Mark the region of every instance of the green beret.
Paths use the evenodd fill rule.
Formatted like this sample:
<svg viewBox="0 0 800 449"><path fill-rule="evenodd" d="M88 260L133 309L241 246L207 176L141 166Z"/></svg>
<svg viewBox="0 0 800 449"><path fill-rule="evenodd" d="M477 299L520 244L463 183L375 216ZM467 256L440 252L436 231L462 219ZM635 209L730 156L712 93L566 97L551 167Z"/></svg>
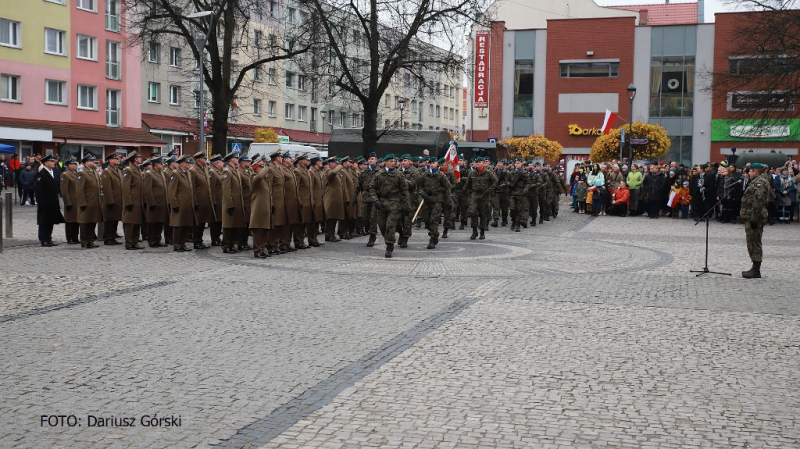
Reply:
<svg viewBox="0 0 800 449"><path fill-rule="evenodd" d="M436 161L440 164L444 164L446 162L445 159L446 158L441 158ZM436 158L431 158L434 159Z"/></svg>
<svg viewBox="0 0 800 449"><path fill-rule="evenodd" d="M757 163L752 163L750 166L750 168L755 169L760 169L762 170L766 168L767 167L763 164L759 163L755 162Z"/></svg>
<svg viewBox="0 0 800 449"><path fill-rule="evenodd" d="M534 166L541 166L541 163L540 162L536 162L535 161Z"/></svg>
<svg viewBox="0 0 800 449"><path fill-rule="evenodd" d="M412 160L410 154L404 154L399 158L402 160L409 159L407 160Z"/></svg>
<svg viewBox="0 0 800 449"><path fill-rule="evenodd" d="M387 154L382 160L382 161L395 160L397 159L394 154Z"/></svg>

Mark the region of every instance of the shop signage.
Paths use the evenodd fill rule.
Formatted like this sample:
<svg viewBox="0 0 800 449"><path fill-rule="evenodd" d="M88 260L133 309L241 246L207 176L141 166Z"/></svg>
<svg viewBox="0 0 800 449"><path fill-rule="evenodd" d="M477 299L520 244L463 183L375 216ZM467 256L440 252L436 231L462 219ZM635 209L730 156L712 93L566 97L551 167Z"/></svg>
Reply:
<svg viewBox="0 0 800 449"><path fill-rule="evenodd" d="M745 120L730 120L716 119L712 121L712 141L800 141L800 119L785 119L759 120L755 119Z"/></svg>
<svg viewBox="0 0 800 449"><path fill-rule="evenodd" d="M758 110L789 111L794 110L793 96L791 93L783 92L728 92L728 111L751 111Z"/></svg>
<svg viewBox="0 0 800 449"><path fill-rule="evenodd" d="M488 108L488 84L489 74L488 70L489 62L489 30L478 30L476 34L474 54L475 58L474 83L474 108Z"/></svg>
<svg viewBox="0 0 800 449"><path fill-rule="evenodd" d="M572 124L568 126L569 135L574 136L599 136L603 134L602 129L598 128L582 128L575 124Z"/></svg>

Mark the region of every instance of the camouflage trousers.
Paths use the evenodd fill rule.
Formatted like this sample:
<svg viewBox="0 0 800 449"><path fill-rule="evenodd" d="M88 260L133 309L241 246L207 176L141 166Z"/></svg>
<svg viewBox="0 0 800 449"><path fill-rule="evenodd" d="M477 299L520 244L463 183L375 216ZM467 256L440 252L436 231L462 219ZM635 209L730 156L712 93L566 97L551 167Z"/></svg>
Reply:
<svg viewBox="0 0 800 449"><path fill-rule="evenodd" d="M368 202L364 201L361 206L361 215L364 222L364 226L368 233L372 235L377 235L377 210L375 207L373 202Z"/></svg>
<svg viewBox="0 0 800 449"><path fill-rule="evenodd" d="M758 222L748 221L747 220L744 225L745 227L746 241L748 252L752 262L762 262L762 244L763 224Z"/></svg>
<svg viewBox="0 0 800 449"><path fill-rule="evenodd" d="M539 211L540 215L544 218L549 218L550 214L550 208L551 210L550 204L548 201L548 192L539 193L538 197Z"/></svg>
<svg viewBox="0 0 800 449"><path fill-rule="evenodd" d="M463 224L467 223L468 212L470 203L468 194L460 192L456 194L456 209L455 218L459 220Z"/></svg>
<svg viewBox="0 0 800 449"><path fill-rule="evenodd" d="M488 225L491 213L491 202L490 198L480 196L474 193L470 198L470 202L468 212L470 218L471 226L474 228L478 228L484 230L488 230Z"/></svg>
<svg viewBox="0 0 800 449"><path fill-rule="evenodd" d="M510 199L508 193L500 192L502 193L496 193L492 195L492 219L497 220L501 219L506 220L508 215Z"/></svg>
<svg viewBox="0 0 800 449"><path fill-rule="evenodd" d="M444 217L444 222L443 229L450 229L450 224L456 217L456 203L452 199L452 197L448 197L442 204L443 213Z"/></svg>
<svg viewBox="0 0 800 449"><path fill-rule="evenodd" d="M550 215L553 216L557 215L557 214L559 210L559 202L560 198L559 191L555 191L551 193L549 200L550 200L549 205L550 203Z"/></svg>
<svg viewBox="0 0 800 449"><path fill-rule="evenodd" d="M522 223L527 220L529 213L530 197L520 195L516 195L510 197L510 214L512 218L512 224L518 222Z"/></svg>
<svg viewBox="0 0 800 449"><path fill-rule="evenodd" d="M396 241L396 234L399 230L398 228L404 219L402 212L399 210L393 210L389 211L385 210L381 210L377 212L377 221L382 235L386 244L394 244ZM409 222L411 217L409 216Z"/></svg>
<svg viewBox="0 0 800 449"><path fill-rule="evenodd" d="M420 212L420 214L430 237L439 237L439 231L438 227L440 218L442 215L442 202L425 201Z"/></svg>
<svg viewBox="0 0 800 449"><path fill-rule="evenodd" d="M538 194L527 197L529 204L528 211L531 218L532 222L536 222L538 217L539 205L539 198Z"/></svg>

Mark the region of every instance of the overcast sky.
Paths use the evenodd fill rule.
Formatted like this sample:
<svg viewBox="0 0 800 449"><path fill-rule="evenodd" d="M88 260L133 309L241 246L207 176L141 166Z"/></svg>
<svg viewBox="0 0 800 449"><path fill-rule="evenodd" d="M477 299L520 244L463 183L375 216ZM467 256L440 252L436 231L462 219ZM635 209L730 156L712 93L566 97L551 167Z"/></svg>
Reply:
<svg viewBox="0 0 800 449"><path fill-rule="evenodd" d="M705 0L705 22L714 22L714 14L718 12L733 11L734 7L725 0ZM664 4L664 1L647 1L625 0L595 0L596 3L601 6L606 6L627 5L634 4L638 5L643 4ZM696 1L671 1L671 3L696 3Z"/></svg>

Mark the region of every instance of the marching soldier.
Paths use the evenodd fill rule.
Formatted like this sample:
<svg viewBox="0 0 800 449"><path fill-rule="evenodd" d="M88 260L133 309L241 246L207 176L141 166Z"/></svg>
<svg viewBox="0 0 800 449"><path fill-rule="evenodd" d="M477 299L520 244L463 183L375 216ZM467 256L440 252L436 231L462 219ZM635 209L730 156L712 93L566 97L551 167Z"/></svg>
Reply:
<svg viewBox="0 0 800 449"><path fill-rule="evenodd" d="M370 192L370 186L374 178L379 172L377 165L377 156L374 152L369 154L368 165L359 175L358 180L355 185L355 189L356 195L360 194L362 199L362 216L365 223L365 228L369 235L367 247L373 247L375 243L377 234L377 212L374 206L375 199L374 192Z"/></svg>
<svg viewBox="0 0 800 449"><path fill-rule="evenodd" d="M177 159L178 168L172 173L169 179L168 190L168 194L170 210L170 224L172 228L173 236L172 241L175 252L185 252L192 250L184 245L188 239L188 235L194 222L194 196L192 190L192 183L190 177L189 170L193 162L192 158L187 155L184 155Z"/></svg>
<svg viewBox="0 0 800 449"><path fill-rule="evenodd" d="M425 222L429 237L429 243L426 249L434 249L438 241L439 233L438 226L442 213L442 205L446 195L449 195L450 185L446 177L438 168L438 162L436 158L432 157L427 169L418 177L417 181L416 190L419 192L423 202L421 212L422 220Z"/></svg>
<svg viewBox="0 0 800 449"><path fill-rule="evenodd" d="M324 214L323 186L322 175L322 162L320 157L316 156L310 159L311 168L309 170L311 180L312 192L312 224L306 227L306 232L308 236L309 246L316 247L322 246L318 240L318 234L319 226L324 226L325 219Z"/></svg>
<svg viewBox="0 0 800 449"><path fill-rule="evenodd" d="M268 245L269 253L273 255L284 254L287 252L281 249L284 245L283 240L287 225L287 219L285 199L285 173L282 167L282 155L279 149L269 155L271 161L268 168L269 172L267 175L271 185L272 199L272 227L268 234Z"/></svg>
<svg viewBox="0 0 800 449"><path fill-rule="evenodd" d="M324 211L326 219L325 226L325 240L329 242L337 242L341 240L336 237L336 229L337 223L342 223L346 217L345 204L344 176L342 173L343 167L339 165L338 161L335 156L325 160L327 167L323 174L324 196ZM340 234L344 231L340 230Z"/></svg>
<svg viewBox="0 0 800 449"><path fill-rule="evenodd" d="M98 223L103 221L104 208L101 199L102 180L97 172L96 167L97 160L92 154L87 154L82 160L84 167L77 177L76 195L78 210L78 220L80 231L80 241L83 248L89 249L99 247L93 243L97 238L95 231L95 227Z"/></svg>
<svg viewBox="0 0 800 449"><path fill-rule="evenodd" d="M148 228L147 234L149 247L154 248L164 247L168 245L161 244L161 234L165 223L169 221L169 211L167 207L167 185L165 176L163 170L163 158L157 157L150 160L153 168L145 173L143 183L143 194L146 205L145 215Z"/></svg>
<svg viewBox="0 0 800 449"><path fill-rule="evenodd" d="M105 221L104 226L104 235L103 237L105 245L118 245L121 243L116 240L118 225L122 218L122 176L118 167L120 163L119 154L113 153L105 157L109 165L102 171L102 183L103 203L104 207L103 216Z"/></svg>
<svg viewBox="0 0 800 449"><path fill-rule="evenodd" d="M547 182L545 177L541 170L541 164L537 162L533 165L533 170L531 178L532 188L536 185L536 200L531 203L532 226L536 226L536 214L538 210L539 218L538 222L540 225L544 221L549 221L549 209L547 206L547 200L548 188L552 188L551 184Z"/></svg>
<svg viewBox="0 0 800 449"><path fill-rule="evenodd" d="M222 184L224 163L222 156L217 154L212 156L209 161L211 166L208 171L209 175L209 187L212 203L212 207L214 214L214 220L209 224L209 228L211 240L211 246L221 246L222 222Z"/></svg>
<svg viewBox="0 0 800 449"><path fill-rule="evenodd" d="M249 233L249 222L251 214L251 204L252 196L251 179L254 174L253 170L250 168L252 160L246 155L239 158L239 173L242 185L242 198L244 206L245 227L240 229L237 239L237 247L239 251L248 251L253 248L248 245Z"/></svg>
<svg viewBox="0 0 800 449"><path fill-rule="evenodd" d="M514 170L507 175L506 180L510 189L511 197L510 206L512 222L512 230L516 232L520 232L520 226L527 221L529 214L529 209L530 199L529 195L530 183L530 178L527 172L523 168L523 162L518 159L514 161Z"/></svg>
<svg viewBox="0 0 800 449"><path fill-rule="evenodd" d="M237 253L236 244L242 228L245 227L244 204L242 193L242 184L241 177L238 167L238 153L231 152L225 156L224 160L227 164L223 170L223 196L222 203L223 215L222 224L223 230L222 245L223 253Z"/></svg>
<svg viewBox="0 0 800 449"><path fill-rule="evenodd" d="M272 227L272 196L270 180L268 178L270 172L266 167L264 162L258 157L253 162L253 167L255 174L251 181L251 212L249 220L249 227L253 236L253 247L254 257L264 259L270 256L266 246L268 232Z"/></svg>
<svg viewBox="0 0 800 449"><path fill-rule="evenodd" d="M194 224L192 232L192 240L194 249L207 249L208 247L203 242L204 229L207 223L212 223L216 220L214 212L213 201L210 184L211 183L206 153L203 150L194 155L195 164L191 167L189 171L194 198Z"/></svg>
<svg viewBox="0 0 800 449"><path fill-rule="evenodd" d="M446 193L443 203L443 214L444 218L443 227L443 232L441 236L443 239L448 238L448 229L455 229L455 223L457 211L457 204L455 199L455 195L459 186L459 181L456 177L451 163L448 167L445 167L445 158L439 158L438 163L440 168L446 177L450 185L450 191Z"/></svg>
<svg viewBox="0 0 800 449"><path fill-rule="evenodd" d="M292 169L291 153L287 152L282 155L282 164L281 168L284 176L284 202L286 211L287 225L284 229L284 233L281 240L282 246L282 250L286 252L294 252L298 249L290 246L293 240L293 235L298 232L301 232L302 226L297 188L297 182ZM299 240L294 236L295 241Z"/></svg>
<svg viewBox="0 0 800 449"><path fill-rule="evenodd" d="M80 243L79 236L77 189L78 174L77 171L77 160L73 157L66 159L65 166L68 168L60 175L60 184L61 194L64 205L65 230L67 243L72 244Z"/></svg>
<svg viewBox="0 0 800 449"><path fill-rule="evenodd" d="M456 208L457 206L456 217L460 223L458 230L464 230L467 223L469 199L469 195L462 190L465 183L465 179L464 181L460 180L456 185L455 194L456 192ZM472 169L467 170L466 161L464 158L464 154L461 154L459 158L459 162L461 177L462 178L468 177L469 173Z"/></svg>
<svg viewBox="0 0 800 449"><path fill-rule="evenodd" d="M402 232L397 245L401 248L406 248L409 240L412 234L412 222L413 214L419 204L419 196L416 190L416 179L419 173L412 165L412 161L409 154L404 154L401 158L401 167L400 171L406 179L410 197L411 210L408 214L404 214L402 224Z"/></svg>
<svg viewBox="0 0 800 449"><path fill-rule="evenodd" d="M492 227L497 227L501 217L502 219L502 226L506 226L508 223L509 195L509 191L506 179L507 173L505 169L505 165L502 161L498 161L494 172L498 179L498 183L492 195Z"/></svg>
<svg viewBox="0 0 800 449"><path fill-rule="evenodd" d="M142 161L141 157L135 150L124 159L127 165L123 172L122 193L123 191L123 209L122 216L125 245L125 250L135 250L144 249L138 244L140 236L143 211L142 180L142 176L138 166Z"/></svg>
<svg viewBox="0 0 800 449"><path fill-rule="evenodd" d="M557 217L559 209L559 202L560 194L567 191L564 179L556 172L558 171L552 169L549 163L545 163L545 169L551 183L552 187L549 205L550 205L550 214L553 218Z"/></svg>
<svg viewBox="0 0 800 449"><path fill-rule="evenodd" d="M371 189L376 198L375 205L378 215L378 221L381 233L384 238L386 246L385 258L391 258L399 225L404 220L403 216L411 213L411 200L409 192L409 184L404 174L398 170L395 170L396 158L392 153L384 157L385 169L379 172L373 180Z"/></svg>
<svg viewBox="0 0 800 449"><path fill-rule="evenodd" d="M752 263L750 270L742 272L742 277L747 279L756 278L761 278L760 270L763 258L762 243L763 227L767 223L768 215L767 207L769 202L774 200L774 193L772 189L772 180L769 172L765 170L766 166L759 163L752 163L750 167L750 179L742 197L740 215L744 222L747 247Z"/></svg>
<svg viewBox="0 0 800 449"><path fill-rule="evenodd" d="M471 172L465 184L464 188L470 195L470 219L473 232L470 238L472 240L476 239L480 229L480 239L485 239L485 231L488 230L488 223L491 212L491 198L492 192L497 183L497 177L487 168L489 164L488 158L479 158L476 170Z"/></svg>
<svg viewBox="0 0 800 449"><path fill-rule="evenodd" d="M305 244L305 238L310 234L310 230L313 226L313 209L312 176L308 169L310 164L307 154L302 154L297 157L295 161L295 168L294 173L297 185L298 201L300 220L300 224L294 229L294 245L296 249L307 249L310 247Z"/></svg>

